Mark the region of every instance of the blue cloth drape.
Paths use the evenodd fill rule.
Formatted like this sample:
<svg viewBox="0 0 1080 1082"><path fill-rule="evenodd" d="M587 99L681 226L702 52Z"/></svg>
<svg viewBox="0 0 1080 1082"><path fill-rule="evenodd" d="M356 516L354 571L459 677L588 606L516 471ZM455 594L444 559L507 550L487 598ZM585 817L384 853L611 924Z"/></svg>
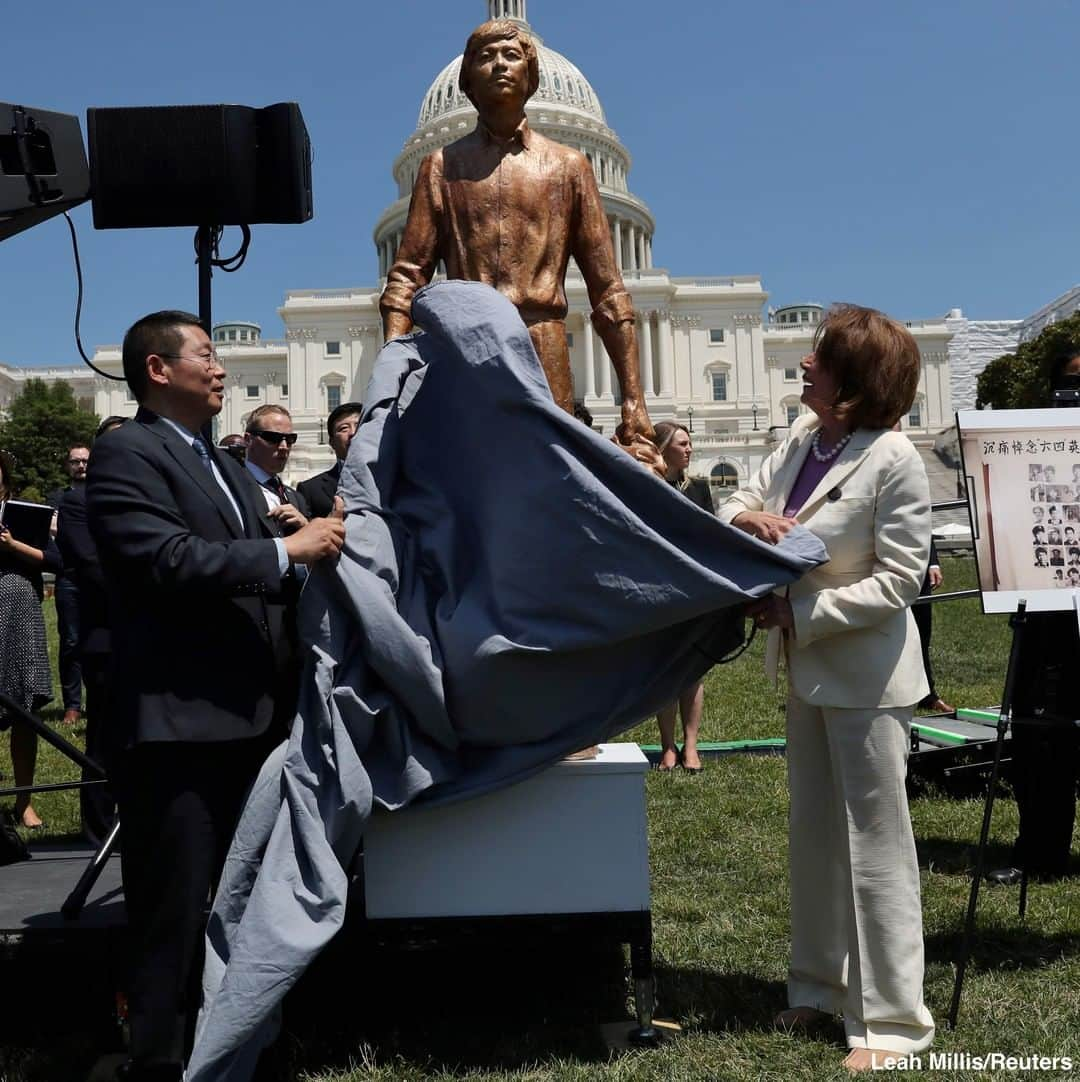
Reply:
<svg viewBox="0 0 1080 1082"><path fill-rule="evenodd" d="M413 304L418 333L390 342L379 355L340 484L348 515L346 545L336 566L315 565L301 600L301 628L309 655L292 737L265 763L238 828L208 927L204 997L188 1082L249 1079L261 1047L272 1037L281 997L343 921L350 864L369 816L423 801L462 799L524 778L572 751L610 738L652 714L741 640L741 603L790 582L826 557L817 539L799 527L772 548L704 513L614 445L556 407L524 325L510 301L483 284L449 280L420 290Z"/></svg>

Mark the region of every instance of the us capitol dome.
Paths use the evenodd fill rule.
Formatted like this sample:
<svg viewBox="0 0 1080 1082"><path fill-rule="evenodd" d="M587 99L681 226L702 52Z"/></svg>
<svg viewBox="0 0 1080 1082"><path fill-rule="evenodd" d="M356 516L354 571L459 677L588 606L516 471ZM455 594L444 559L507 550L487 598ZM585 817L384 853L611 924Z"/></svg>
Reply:
<svg viewBox="0 0 1080 1082"><path fill-rule="evenodd" d="M633 271L652 267L652 240L655 222L646 204L630 192L627 180L632 157L606 122L600 99L580 69L560 53L544 45L526 18L526 0L487 0L488 19L507 19L528 33L537 49L539 65L539 88L526 105L526 114L531 128L552 139L581 151L591 162L612 231L612 238L622 269ZM380 216L374 230L380 278L385 277L394 260L404 229L411 192L423 157L471 132L477 124L477 111L457 86L462 58L459 54L440 71L423 97L415 129L394 162L392 170L399 196Z"/></svg>

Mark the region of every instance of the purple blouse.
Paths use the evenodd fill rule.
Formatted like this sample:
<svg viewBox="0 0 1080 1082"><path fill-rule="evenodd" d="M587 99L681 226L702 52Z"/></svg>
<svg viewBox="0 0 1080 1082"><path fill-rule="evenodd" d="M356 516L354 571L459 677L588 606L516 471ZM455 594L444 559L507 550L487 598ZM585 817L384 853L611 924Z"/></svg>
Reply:
<svg viewBox="0 0 1080 1082"><path fill-rule="evenodd" d="M783 514L787 518L794 518L822 479L836 461L835 456L826 462L819 462L811 449L802 466L789 495Z"/></svg>

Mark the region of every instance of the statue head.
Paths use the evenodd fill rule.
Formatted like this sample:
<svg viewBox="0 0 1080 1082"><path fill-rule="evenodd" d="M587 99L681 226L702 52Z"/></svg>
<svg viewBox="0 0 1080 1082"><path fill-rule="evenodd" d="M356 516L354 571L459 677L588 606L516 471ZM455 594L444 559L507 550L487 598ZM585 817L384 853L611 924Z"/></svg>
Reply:
<svg viewBox="0 0 1080 1082"><path fill-rule="evenodd" d="M524 91L523 104L535 93L539 85L539 64L536 49L531 39L518 25L508 20L492 20L481 25L472 32L466 44L460 70L458 84L460 89L475 107L480 108L471 83L472 70L484 48L494 43L512 41L518 44L525 60L527 81Z"/></svg>

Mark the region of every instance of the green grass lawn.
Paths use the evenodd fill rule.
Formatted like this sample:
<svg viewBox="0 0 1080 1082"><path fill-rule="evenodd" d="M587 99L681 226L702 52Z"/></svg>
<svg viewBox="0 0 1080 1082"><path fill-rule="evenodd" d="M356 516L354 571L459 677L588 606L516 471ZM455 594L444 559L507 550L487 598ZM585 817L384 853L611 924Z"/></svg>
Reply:
<svg viewBox="0 0 1080 1082"><path fill-rule="evenodd" d="M839 1029L812 1041L773 1032L769 1020L783 1005L787 950L786 791L784 759L732 756L709 762L703 775L651 774L647 781L654 931L660 1015L681 1022L686 1034L657 1051L610 1054L599 1039L598 1023L630 1016L625 971L620 954L550 943L495 953L475 944L470 951L363 957L340 948L315 967L292 1002L271 1077L321 1082L458 1078L501 1080L844 1079ZM1031 887L1026 923L1017 922L1017 890L984 890L979 903L980 938L967 979L958 1030L940 1029L935 1051L1080 1057L1080 901L1075 880ZM926 1001L942 1027L948 1009L983 802L929 794L913 801L912 812L921 861L927 950ZM940 693L958 706L984 707L1000 699L1008 642L1005 619L982 616L977 599L936 606L933 654ZM760 640L734 663L713 670L707 681L703 739L728 740L783 736L782 696L763 679ZM43 1021L0 1022L0 1080L68 1077L61 1066L76 1053L57 1051L55 1033L64 1028L88 1057L89 1037L77 1040L80 990L78 978L52 981ZM53 836L77 830L77 801L69 794L44 794L34 802ZM1016 828L1015 804L1004 798L995 806L991 863L1004 863ZM974 584L971 560L945 559L946 590ZM71 777L74 769L43 748L40 777ZM655 728L647 723L626 735L643 743L656 742ZM942 1070L934 1078L973 1078L974 1074ZM5 740L0 769L10 776Z"/></svg>

